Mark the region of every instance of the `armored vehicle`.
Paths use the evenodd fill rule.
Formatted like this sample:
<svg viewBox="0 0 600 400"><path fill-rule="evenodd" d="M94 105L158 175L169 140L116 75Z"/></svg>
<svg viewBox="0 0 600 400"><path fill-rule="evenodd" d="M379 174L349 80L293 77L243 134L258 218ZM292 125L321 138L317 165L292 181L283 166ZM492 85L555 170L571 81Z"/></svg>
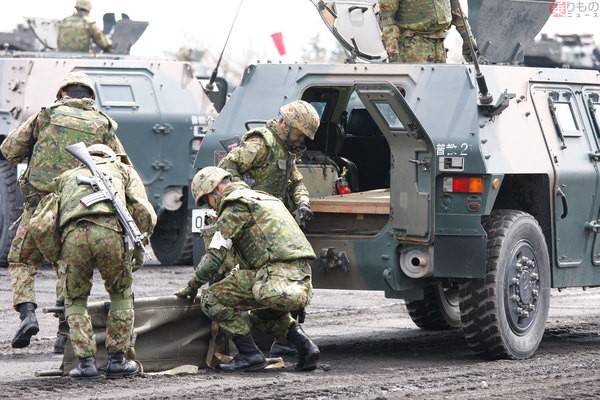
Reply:
<svg viewBox="0 0 600 400"><path fill-rule="evenodd" d="M25 49L37 46L26 40L16 40L13 34L11 44L0 50L0 141L22 122L45 105L54 102L57 88L64 76L71 71L85 72L94 82L98 107L118 122L118 135L146 186L148 196L159 216L157 226L151 240L152 249L160 262L167 265L191 262L192 254L189 208L187 204L187 186L194 173L192 166L197 151L204 135L217 114L217 110L194 73L189 63L172 60L142 59L120 54L81 54L50 51L16 51L18 41ZM15 231L11 226L20 214L22 203L16 183L18 167L0 158L0 263L5 264L9 246ZM117 53L127 53L140 34L138 27L145 28L147 23L120 20L116 23L113 39ZM56 33L41 38L47 48L51 48L56 37ZM30 20L29 26L53 26L51 22ZM116 29L125 22L123 32ZM226 83L220 82L220 87L226 89Z"/></svg>
<svg viewBox="0 0 600 400"><path fill-rule="evenodd" d="M600 70L600 47L596 46L594 39L592 34L566 34L556 35L552 37L543 33L540 39L535 41L525 50L524 57L524 62L527 66L546 67L561 67L565 66L573 68L593 69Z"/></svg>
<svg viewBox="0 0 600 400"><path fill-rule="evenodd" d="M422 329L461 328L469 346L484 359L524 359L534 354L542 338L549 308L551 288L600 286L600 168L600 76L590 70L530 68L515 65L515 60L549 18L548 2L497 0L481 1L469 5L469 19L477 31L477 41L489 64L386 64L376 40L367 44L347 27L362 27L373 20L374 1L315 1L326 23L349 44L363 44L350 55L358 62L345 64L258 64L248 66L242 80L202 142L194 167L215 166L226 151L219 142L242 134L255 123L275 117L280 106L298 98L310 102L320 112L321 124L314 140L299 160L311 193L311 205L316 217L303 228L319 258L312 264L315 288L382 290L388 298L405 298L410 317ZM352 194L334 194L342 169ZM202 211L196 210L194 227L202 226Z"/></svg>

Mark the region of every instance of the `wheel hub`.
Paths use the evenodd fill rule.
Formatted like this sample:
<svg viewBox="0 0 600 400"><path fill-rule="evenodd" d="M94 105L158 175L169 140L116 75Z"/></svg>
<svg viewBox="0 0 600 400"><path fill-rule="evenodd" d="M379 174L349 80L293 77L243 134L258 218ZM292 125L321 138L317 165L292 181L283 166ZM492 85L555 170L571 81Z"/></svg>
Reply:
<svg viewBox="0 0 600 400"><path fill-rule="evenodd" d="M509 320L516 332L525 332L532 321L533 321L539 294L539 276L532 248L527 244L523 244L514 254L512 268L507 275L508 281L508 308Z"/></svg>

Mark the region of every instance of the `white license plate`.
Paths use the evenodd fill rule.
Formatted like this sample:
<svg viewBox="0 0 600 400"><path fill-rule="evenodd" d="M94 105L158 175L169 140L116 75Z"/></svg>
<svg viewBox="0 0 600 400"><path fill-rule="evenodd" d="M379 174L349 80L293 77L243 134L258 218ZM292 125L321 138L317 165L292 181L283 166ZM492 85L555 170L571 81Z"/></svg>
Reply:
<svg viewBox="0 0 600 400"><path fill-rule="evenodd" d="M207 221L208 217L212 217L216 216L216 212L209 208L198 208L192 210L192 229L191 229L193 233L201 233L204 228L208 226Z"/></svg>

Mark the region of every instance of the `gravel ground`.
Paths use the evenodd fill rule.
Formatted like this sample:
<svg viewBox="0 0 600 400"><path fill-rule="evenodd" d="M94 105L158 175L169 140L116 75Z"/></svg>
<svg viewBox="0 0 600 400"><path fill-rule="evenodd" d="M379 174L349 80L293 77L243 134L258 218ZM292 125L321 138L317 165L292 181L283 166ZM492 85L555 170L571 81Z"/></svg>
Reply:
<svg viewBox="0 0 600 400"><path fill-rule="evenodd" d="M529 359L518 361L483 361L474 356L465 343L460 330L433 332L421 331L412 323L401 300L385 299L383 293L367 291L316 290L305 325L305 330L321 348L321 363L316 371L305 373L295 372L291 364L285 368L267 372L227 374L211 370L200 370L197 374L177 375L146 375L142 377L112 381L75 382L63 377L35 377L35 371L58 368L62 356L51 354L56 328L56 318L39 313L40 332L26 349L11 349L10 342L19 319L11 306L10 278L5 268L0 273L3 284L0 291L0 398L11 399L189 399L208 398L249 399L518 399L590 399L600 397L600 383L596 380L600 364L600 289L552 291L550 314L544 338L537 353ZM166 267L151 264L136 273L134 287L136 297L168 295L186 283L192 271L191 267ZM41 307L53 305L54 273L49 269L43 269L38 276L38 301ZM97 276L91 301L108 299Z"/></svg>

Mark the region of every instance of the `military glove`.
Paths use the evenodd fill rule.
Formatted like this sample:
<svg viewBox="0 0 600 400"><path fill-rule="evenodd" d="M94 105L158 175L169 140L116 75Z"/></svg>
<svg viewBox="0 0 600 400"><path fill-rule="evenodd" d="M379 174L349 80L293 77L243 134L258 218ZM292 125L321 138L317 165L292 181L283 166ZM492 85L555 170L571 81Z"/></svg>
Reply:
<svg viewBox="0 0 600 400"><path fill-rule="evenodd" d="M145 251L143 247L136 247L133 252L132 259L132 271L134 272L140 269L143 265L145 261Z"/></svg>
<svg viewBox="0 0 600 400"><path fill-rule="evenodd" d="M300 222L304 223L309 222L311 221L314 215L310 208L310 205L306 202L300 202L298 205L298 210L300 221Z"/></svg>
<svg viewBox="0 0 600 400"><path fill-rule="evenodd" d="M197 296L198 292L198 289L201 285L201 283L195 274L194 277L188 282L187 286L176 291L174 295L181 298L185 298L193 302Z"/></svg>
<svg viewBox="0 0 600 400"><path fill-rule="evenodd" d="M464 58L468 63L473 62L473 59L469 44L469 36L468 32L461 32L460 34L463 41L462 48L462 54ZM478 51L477 44L475 40L475 38L471 37L471 43L473 44L473 48L476 54Z"/></svg>

